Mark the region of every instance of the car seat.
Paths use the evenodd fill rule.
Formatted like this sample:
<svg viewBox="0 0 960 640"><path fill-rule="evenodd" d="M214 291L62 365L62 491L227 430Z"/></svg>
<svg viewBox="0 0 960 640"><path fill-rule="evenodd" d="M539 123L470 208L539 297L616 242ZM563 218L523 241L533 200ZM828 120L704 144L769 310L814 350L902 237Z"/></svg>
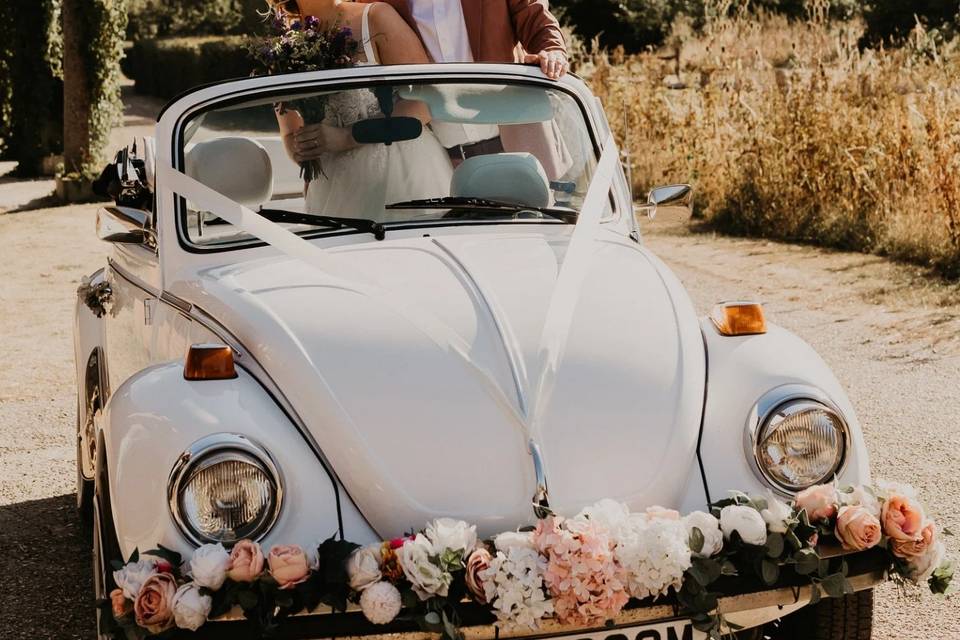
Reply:
<svg viewBox="0 0 960 640"><path fill-rule="evenodd" d="M250 139L242 137L224 137L196 143L187 151L185 161L186 174L221 194L240 204L247 206L258 206L270 201L273 194L273 170L269 154L262 144Z"/></svg>
<svg viewBox="0 0 960 640"><path fill-rule="evenodd" d="M500 153L496 154L476 156L466 159L454 172L451 183L451 196L457 197L480 198L539 208L551 206L551 193L549 180L543 167L537 158L529 153Z"/></svg>

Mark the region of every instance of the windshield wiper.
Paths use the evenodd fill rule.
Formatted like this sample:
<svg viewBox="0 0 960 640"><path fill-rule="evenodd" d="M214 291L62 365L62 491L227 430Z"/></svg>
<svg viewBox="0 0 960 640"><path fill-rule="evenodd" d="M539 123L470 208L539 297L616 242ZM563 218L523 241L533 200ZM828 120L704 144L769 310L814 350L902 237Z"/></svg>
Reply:
<svg viewBox="0 0 960 640"><path fill-rule="evenodd" d="M294 224L304 224L314 226L326 226L338 229L354 229L361 232L373 234L376 240L384 240L386 229L383 224L370 219L334 217L316 214L297 212L275 209L260 209L257 213L270 221Z"/></svg>
<svg viewBox="0 0 960 640"><path fill-rule="evenodd" d="M534 211L570 224L575 224L579 215L577 211L565 209L532 206L490 199L470 197L451 196L435 198L412 200L390 204L384 207L388 210L417 208L424 209L459 209L466 208L482 210L509 211Z"/></svg>

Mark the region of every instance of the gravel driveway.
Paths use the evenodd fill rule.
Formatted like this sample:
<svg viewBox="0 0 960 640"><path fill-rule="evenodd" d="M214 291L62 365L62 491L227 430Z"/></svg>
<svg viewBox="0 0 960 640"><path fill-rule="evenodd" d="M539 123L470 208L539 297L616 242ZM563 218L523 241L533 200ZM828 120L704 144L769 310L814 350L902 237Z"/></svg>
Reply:
<svg viewBox="0 0 960 640"><path fill-rule="evenodd" d="M932 284L909 268L889 264L879 258L756 241L684 234L677 226L658 221L648 235L648 243L683 279L702 313L718 300L753 296L765 301L771 319L802 335L826 358L848 389L864 427L876 477L913 481L927 499L930 511L948 526L960 531L960 341L960 289ZM72 307L79 278L101 266L106 246L95 240L92 206L0 215L0 363L0 585L0 627L3 638L93 638L89 538L73 510L75 401L72 343ZM935 639L960 637L957 603L898 594L892 586L879 592L876 639ZM947 541L953 556L959 557L957 539Z"/></svg>

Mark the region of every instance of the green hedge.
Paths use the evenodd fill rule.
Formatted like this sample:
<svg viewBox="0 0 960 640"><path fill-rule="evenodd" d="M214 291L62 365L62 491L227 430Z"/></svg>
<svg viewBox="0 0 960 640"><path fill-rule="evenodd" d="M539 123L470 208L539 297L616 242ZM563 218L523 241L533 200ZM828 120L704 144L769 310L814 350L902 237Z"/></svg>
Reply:
<svg viewBox="0 0 960 640"><path fill-rule="evenodd" d="M22 175L37 175L41 170L43 156L59 152L62 146L62 104L63 98L61 37L59 24L60 12L60 0L3 0L0 4L0 155L19 162L17 172Z"/></svg>
<svg viewBox="0 0 960 640"><path fill-rule="evenodd" d="M240 35L260 32L263 21L258 14L267 11L267 0L205 0L201 2L194 0L130 0L127 38L132 41L147 39L212 35Z"/></svg>
<svg viewBox="0 0 960 640"><path fill-rule="evenodd" d="M248 76L252 68L248 57L245 36L228 36L224 37L199 37L140 40L129 50L124 65L125 74L135 80L136 92L168 99L192 87L221 80Z"/></svg>

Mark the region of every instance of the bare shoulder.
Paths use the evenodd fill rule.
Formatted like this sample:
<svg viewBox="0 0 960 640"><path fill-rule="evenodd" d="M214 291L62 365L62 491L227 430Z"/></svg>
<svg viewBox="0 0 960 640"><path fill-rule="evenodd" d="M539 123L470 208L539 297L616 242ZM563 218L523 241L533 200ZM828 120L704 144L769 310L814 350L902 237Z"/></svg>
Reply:
<svg viewBox="0 0 960 640"><path fill-rule="evenodd" d="M370 19L376 26L384 27L395 26L398 22L403 22L402 17L395 6L390 2L370 2L371 7L370 12Z"/></svg>

